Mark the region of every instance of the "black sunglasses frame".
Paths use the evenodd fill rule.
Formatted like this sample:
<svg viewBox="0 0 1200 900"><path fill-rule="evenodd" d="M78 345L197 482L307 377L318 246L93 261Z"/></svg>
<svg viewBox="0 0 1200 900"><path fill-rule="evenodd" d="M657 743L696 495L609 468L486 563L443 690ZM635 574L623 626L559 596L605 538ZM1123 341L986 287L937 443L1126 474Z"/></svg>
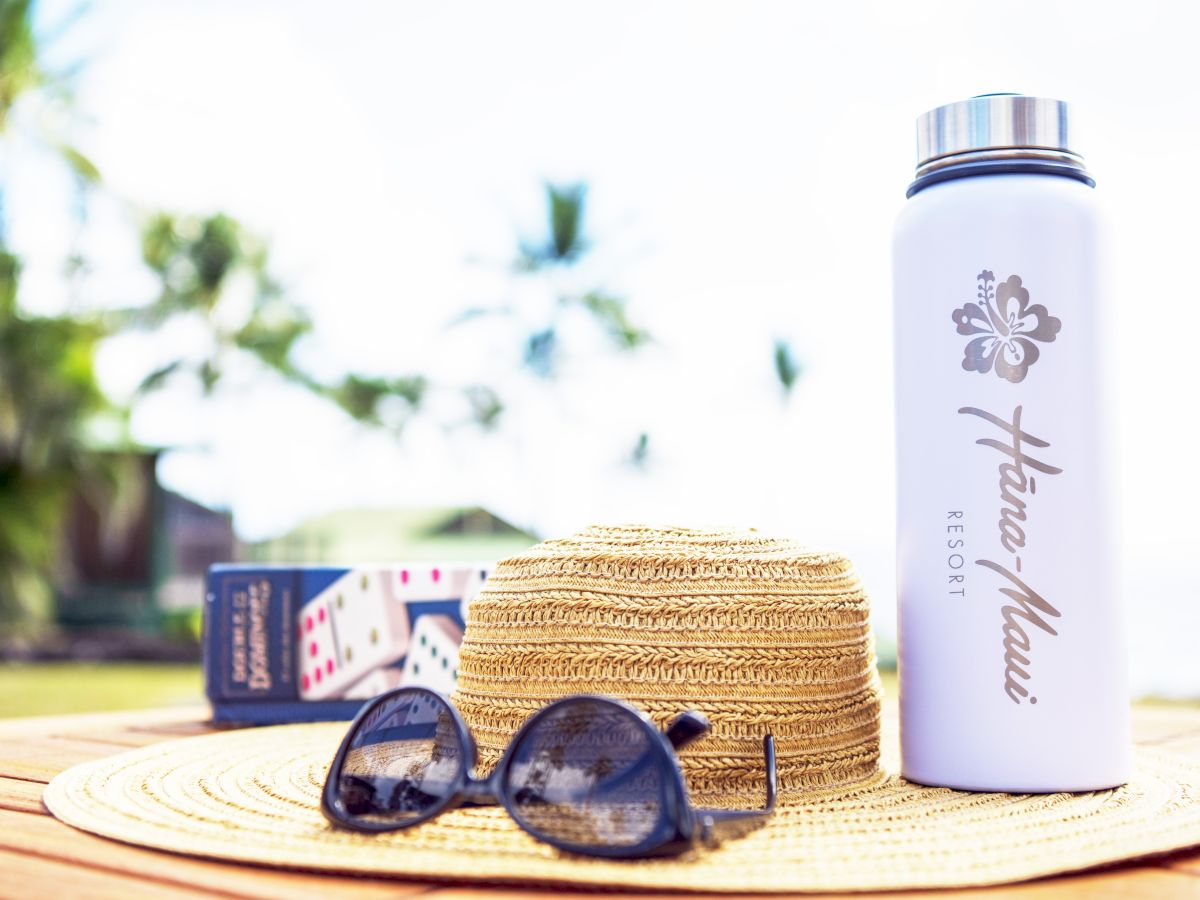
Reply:
<svg viewBox="0 0 1200 900"><path fill-rule="evenodd" d="M472 775L477 763L477 747L460 713L446 696L430 689L412 686L398 688L379 696L365 705L354 719L331 764L321 796L321 812L331 824L362 832L379 833L414 827L460 806L501 805L521 828L535 838L564 851L605 858L637 858L678 855L698 842L712 847L725 838L737 837L764 824L775 809L777 784L774 740L769 734L762 739L766 773L766 803L762 809L702 809L691 806L675 751L708 732L708 721L697 712L687 711L676 717L664 732L640 709L617 698L588 694L571 695L548 704L526 720L511 740L495 770L484 780ZM574 702L590 702L609 706L629 714L640 725L654 750L652 763L657 767L663 790L659 819L646 838L632 846L581 845L565 842L528 824L507 789L507 773L525 736L554 711ZM339 800L338 777L349 749L363 721L375 710L405 694L431 696L448 710L461 749L459 769L452 789L443 800L416 818L402 823L360 821L346 811Z"/></svg>

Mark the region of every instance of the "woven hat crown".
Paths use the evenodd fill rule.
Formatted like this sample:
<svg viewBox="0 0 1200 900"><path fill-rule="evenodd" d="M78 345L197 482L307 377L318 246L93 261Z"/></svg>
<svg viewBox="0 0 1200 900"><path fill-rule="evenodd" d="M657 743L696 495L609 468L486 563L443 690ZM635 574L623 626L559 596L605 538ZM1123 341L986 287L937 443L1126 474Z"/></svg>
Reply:
<svg viewBox="0 0 1200 900"><path fill-rule="evenodd" d="M548 541L500 563L469 609L454 700L478 742L481 771L490 771L524 720L549 702L574 693L602 693L631 701L663 726L684 709L696 709L708 718L712 731L679 754L692 800L715 806L760 806L766 789L761 737L769 731L776 738L780 799L878 780L880 690L868 617L868 599L850 562L842 555L810 551L794 543L749 532L595 526L567 539Z"/></svg>

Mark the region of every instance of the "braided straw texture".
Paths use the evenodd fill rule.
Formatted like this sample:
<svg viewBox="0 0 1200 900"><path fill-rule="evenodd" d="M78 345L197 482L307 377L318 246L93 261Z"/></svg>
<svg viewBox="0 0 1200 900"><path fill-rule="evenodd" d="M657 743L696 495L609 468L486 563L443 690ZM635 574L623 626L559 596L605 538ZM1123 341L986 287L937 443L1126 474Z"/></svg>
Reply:
<svg viewBox="0 0 1200 900"><path fill-rule="evenodd" d="M406 831L370 836L329 827L317 809L328 766L346 729L343 722L230 731L164 743L76 766L54 778L43 798L55 816L77 827L131 843L187 854L300 869L499 883L601 885L648 889L739 892L846 891L987 885L1081 869L1200 843L1200 767L1166 755L1138 753L1134 781L1117 790L1081 794L1017 795L971 793L915 786L896 776L838 797L816 797L780 808L766 826L712 850L698 849L676 860L608 861L566 855L524 834L501 808L460 809ZM890 768L894 734L890 734L886 759Z"/></svg>
<svg viewBox="0 0 1200 900"><path fill-rule="evenodd" d="M698 710L710 720L711 732L679 753L691 798L699 805L761 807L766 789L762 739L769 731L776 739L781 803L815 791L832 792L879 782L880 693L868 616L868 599L850 561L838 554L813 552L795 544L746 532L631 527L591 528L568 539L549 541L500 563L470 606L454 701L478 741L481 772L491 771L523 720L553 700L575 693L596 693L628 699L662 725L687 708Z"/></svg>

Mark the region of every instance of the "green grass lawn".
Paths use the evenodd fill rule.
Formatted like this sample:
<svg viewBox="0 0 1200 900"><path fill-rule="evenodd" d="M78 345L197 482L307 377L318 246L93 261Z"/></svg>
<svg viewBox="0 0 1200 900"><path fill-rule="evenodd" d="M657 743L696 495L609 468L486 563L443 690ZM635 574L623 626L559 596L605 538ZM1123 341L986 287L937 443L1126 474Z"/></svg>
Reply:
<svg viewBox="0 0 1200 900"><path fill-rule="evenodd" d="M0 718L19 716L94 712L204 703L202 674L199 665L142 663L72 663L0 664Z"/></svg>

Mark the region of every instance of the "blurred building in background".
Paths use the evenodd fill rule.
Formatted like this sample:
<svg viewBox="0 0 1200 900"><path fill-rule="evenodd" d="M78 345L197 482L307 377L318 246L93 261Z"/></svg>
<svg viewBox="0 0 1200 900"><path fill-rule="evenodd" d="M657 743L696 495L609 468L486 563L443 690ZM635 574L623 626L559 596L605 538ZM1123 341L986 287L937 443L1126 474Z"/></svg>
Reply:
<svg viewBox="0 0 1200 900"><path fill-rule="evenodd" d="M69 508L55 586L58 624L74 628L159 628L165 611L199 607L202 603L205 572L212 563L236 559L239 554L230 514L210 509L161 486L156 476L157 450L105 454L105 469L111 477L85 483L75 494Z"/></svg>
<svg viewBox="0 0 1200 900"><path fill-rule="evenodd" d="M433 507L429 508L351 509L334 512L311 519L280 537L248 545L245 555L252 561L270 563L344 564L349 563L406 561L469 561L492 562L532 546L538 539L482 507Z"/></svg>
<svg viewBox="0 0 1200 900"><path fill-rule="evenodd" d="M202 604L207 567L219 562L334 564L412 560L475 561L490 563L534 545L538 539L482 507L346 509L319 516L276 538L249 544L237 540L229 513L212 509L162 487L156 476L157 450L107 454L112 479L84 486L71 501L55 586L58 623L70 629L160 629L164 620L197 610Z"/></svg>

